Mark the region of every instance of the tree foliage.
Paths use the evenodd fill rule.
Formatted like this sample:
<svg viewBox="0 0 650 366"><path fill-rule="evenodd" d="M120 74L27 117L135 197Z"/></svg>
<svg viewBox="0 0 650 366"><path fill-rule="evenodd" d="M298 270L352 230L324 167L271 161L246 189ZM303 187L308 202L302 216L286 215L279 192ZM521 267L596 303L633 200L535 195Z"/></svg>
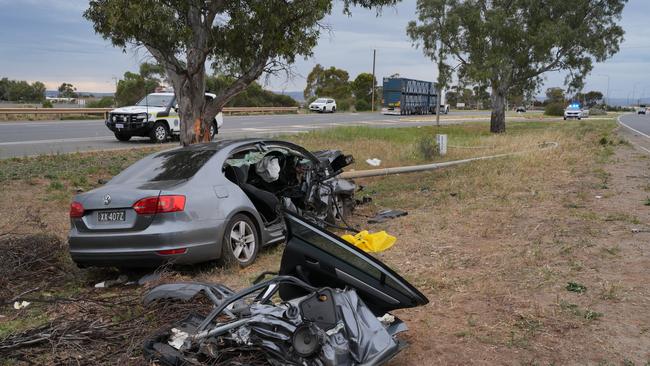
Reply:
<svg viewBox="0 0 650 366"><path fill-rule="evenodd" d="M354 80L351 84L351 90L356 100L357 106L361 100L362 101L361 106L364 107L363 109L357 108L357 110L369 110L372 100L372 92L374 88L375 90L377 84L376 80L371 73L360 73Z"/></svg>
<svg viewBox="0 0 650 366"><path fill-rule="evenodd" d="M324 68L319 64L317 64L308 75L303 95L307 100L316 97L329 97L342 100L350 98L351 94L351 90L349 80L349 75L347 71L334 67Z"/></svg>
<svg viewBox="0 0 650 366"><path fill-rule="evenodd" d="M331 12L333 0L305 0L297 1L275 0L140 0L91 0L84 16L93 22L95 31L119 47L125 48L130 45L145 47L164 69L168 80L173 86L179 101L181 124L181 143L185 145L208 140L211 120L231 99L266 72L271 74L286 70L288 65L293 63L297 56L310 56L320 34L321 28L320 21ZM207 102L204 97L206 63L211 63L213 69L219 73L232 77L232 83L220 91L214 100ZM346 11L351 4L367 7L393 4L398 0L343 0Z"/></svg>
<svg viewBox="0 0 650 366"><path fill-rule="evenodd" d="M77 90L75 86L73 84L64 82L58 88L58 96L61 98L77 98L78 96L76 90Z"/></svg>
<svg viewBox="0 0 650 366"><path fill-rule="evenodd" d="M41 82L37 81L30 84L25 81L11 80L5 77L5 78L0 79L0 101L31 102L42 102L45 98L46 86Z"/></svg>
<svg viewBox="0 0 650 366"><path fill-rule="evenodd" d="M546 93L546 100L548 104L556 103L559 104L564 104L565 102L565 94L563 89L558 87L550 87L552 88L547 88Z"/></svg>
<svg viewBox="0 0 650 366"><path fill-rule="evenodd" d="M298 106L298 102L288 95L279 94L263 89L259 83L253 82L242 92L231 99L226 105L229 107L270 107L274 106L281 107ZM233 82L232 78L225 76L208 76L206 79L206 91L218 94L229 85Z"/></svg>
<svg viewBox="0 0 650 366"><path fill-rule="evenodd" d="M128 71L124 73L123 78L118 81L115 96L115 100L118 106L126 106L135 104L146 95L155 91L162 81L157 77L159 74L151 70L155 70L155 65L147 63L143 63L140 67L140 73L134 73Z"/></svg>
<svg viewBox="0 0 650 366"><path fill-rule="evenodd" d="M505 100L513 88L518 91L533 91L541 84L545 72L564 70L567 74L565 82L572 89L581 89L585 76L592 70L594 62L602 62L616 53L623 38L623 29L617 24L627 0L508 0L417 0L418 21L409 23L407 32L416 43L422 46L426 54L433 55L442 47L449 58L442 60L447 65L458 63L460 73L478 84L490 86L492 107L491 132L505 132Z"/></svg>

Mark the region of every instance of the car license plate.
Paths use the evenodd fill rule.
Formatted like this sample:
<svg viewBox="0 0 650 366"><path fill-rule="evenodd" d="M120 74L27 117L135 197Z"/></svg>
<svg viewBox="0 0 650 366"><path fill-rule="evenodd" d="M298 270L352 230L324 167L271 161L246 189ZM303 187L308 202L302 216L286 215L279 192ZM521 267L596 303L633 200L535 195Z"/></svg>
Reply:
<svg viewBox="0 0 650 366"><path fill-rule="evenodd" d="M110 222L125 221L125 211L123 210L120 210L116 211L101 211L97 213L98 222Z"/></svg>
<svg viewBox="0 0 650 366"><path fill-rule="evenodd" d="M116 128L120 129L124 128L124 124L118 123L114 126L116 126Z"/></svg>

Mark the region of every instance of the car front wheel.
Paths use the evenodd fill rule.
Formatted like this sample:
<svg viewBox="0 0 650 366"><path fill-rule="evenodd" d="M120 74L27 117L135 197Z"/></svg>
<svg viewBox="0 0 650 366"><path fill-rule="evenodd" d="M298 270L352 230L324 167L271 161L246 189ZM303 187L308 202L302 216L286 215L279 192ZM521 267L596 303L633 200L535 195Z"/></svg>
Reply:
<svg viewBox="0 0 650 366"><path fill-rule="evenodd" d="M236 214L230 221L226 227L222 244L222 261L227 265L236 264L243 268L248 266L254 262L257 256L260 246L259 239L255 225L250 218L242 214Z"/></svg>
<svg viewBox="0 0 650 366"><path fill-rule="evenodd" d="M166 142L169 136L169 132L166 126L161 122L157 122L151 131L150 137L153 142L160 143Z"/></svg>
<svg viewBox="0 0 650 366"><path fill-rule="evenodd" d="M120 141L128 141L130 140L132 136L127 134L119 133L116 132L115 135L116 139Z"/></svg>

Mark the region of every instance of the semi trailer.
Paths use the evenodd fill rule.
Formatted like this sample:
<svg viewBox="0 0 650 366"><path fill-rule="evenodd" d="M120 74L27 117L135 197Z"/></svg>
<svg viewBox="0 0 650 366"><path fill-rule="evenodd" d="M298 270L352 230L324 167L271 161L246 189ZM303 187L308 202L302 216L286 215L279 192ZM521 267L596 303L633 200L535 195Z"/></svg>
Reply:
<svg viewBox="0 0 650 366"><path fill-rule="evenodd" d="M435 83L431 82L404 78L397 78L385 77L383 81L382 112L384 114L404 115L421 114L436 114L436 103L438 95L438 91ZM441 114L447 114L449 110L449 106L445 100L444 92L441 92L440 107Z"/></svg>

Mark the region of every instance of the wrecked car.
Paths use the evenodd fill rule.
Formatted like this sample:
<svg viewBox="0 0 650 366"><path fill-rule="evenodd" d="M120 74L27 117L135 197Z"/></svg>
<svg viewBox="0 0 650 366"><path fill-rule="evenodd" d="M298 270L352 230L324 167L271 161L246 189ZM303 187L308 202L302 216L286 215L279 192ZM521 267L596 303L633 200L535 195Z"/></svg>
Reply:
<svg viewBox="0 0 650 366"><path fill-rule="evenodd" d="M143 300L146 306L165 301L199 301L205 296L212 302L212 308L204 313L192 312L184 319L151 336L144 344L144 355L148 360L166 365L241 364L294 365L381 365L390 360L407 345L396 335L407 329L405 324L389 312L398 309L420 306L428 303L428 299L409 283L381 262L330 232L295 215L287 213L288 238L277 276L237 292L219 284L199 283L170 283L157 286L146 293Z"/></svg>
<svg viewBox="0 0 650 366"><path fill-rule="evenodd" d="M217 259L238 264L243 267L253 263L261 246L285 241L286 228L280 210L289 210L320 224L334 223L353 211L355 186L353 182L335 177L352 161L352 157L333 150L312 153L290 142L259 139L241 140L227 140L181 147L151 154L130 166L101 187L76 195L70 207L71 228L68 239L70 255L79 266L151 267L169 261L179 264L191 264Z"/></svg>

